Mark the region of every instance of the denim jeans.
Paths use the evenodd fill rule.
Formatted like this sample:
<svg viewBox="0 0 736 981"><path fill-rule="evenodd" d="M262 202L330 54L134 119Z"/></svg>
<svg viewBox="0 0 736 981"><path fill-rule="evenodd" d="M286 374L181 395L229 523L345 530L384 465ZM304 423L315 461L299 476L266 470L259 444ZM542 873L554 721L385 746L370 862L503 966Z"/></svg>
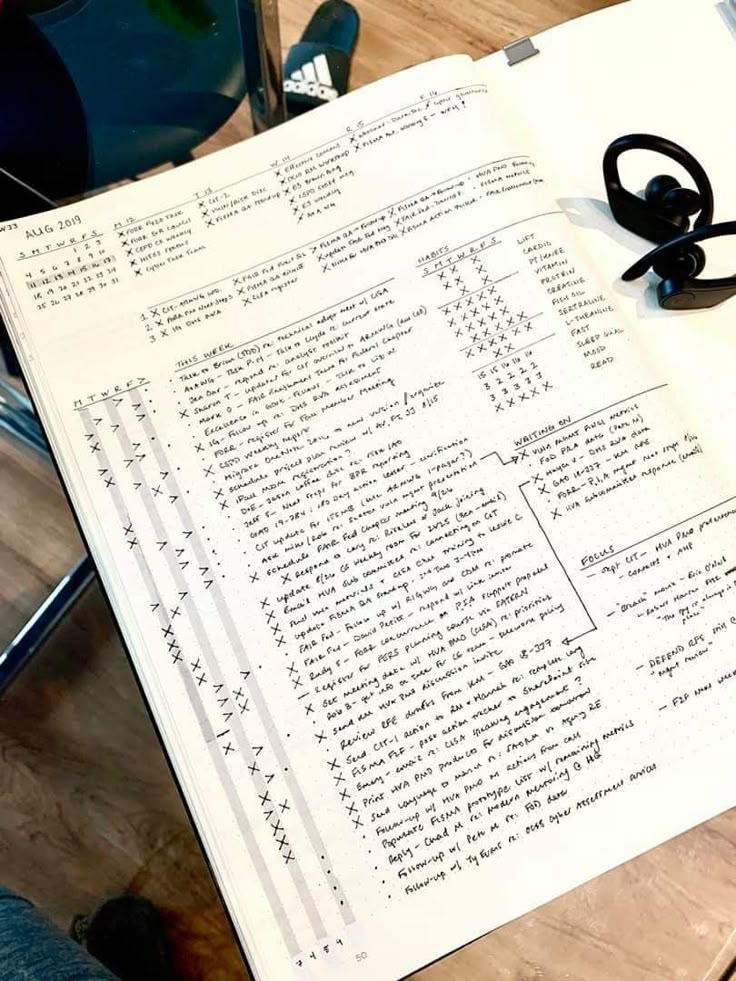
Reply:
<svg viewBox="0 0 736 981"><path fill-rule="evenodd" d="M0 978L4 981L115 981L114 976L73 941L62 933L29 902L6 889L0 888Z"/></svg>

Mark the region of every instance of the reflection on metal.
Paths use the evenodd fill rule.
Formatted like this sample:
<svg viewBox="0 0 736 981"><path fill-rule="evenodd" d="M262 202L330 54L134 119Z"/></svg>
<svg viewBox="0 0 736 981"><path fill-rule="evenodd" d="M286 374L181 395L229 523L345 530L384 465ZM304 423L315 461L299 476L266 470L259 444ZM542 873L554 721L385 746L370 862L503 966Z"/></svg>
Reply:
<svg viewBox="0 0 736 981"><path fill-rule="evenodd" d="M0 378L0 428L25 445L48 457L48 447L30 402L25 395Z"/></svg>
<svg viewBox="0 0 736 981"><path fill-rule="evenodd" d="M40 607L0 655L0 694L35 655L43 643L70 611L95 577L95 570L89 557L85 557L62 579Z"/></svg>
<svg viewBox="0 0 736 981"><path fill-rule="evenodd" d="M239 0L247 88L249 96L254 130L257 134L280 123L286 119L279 20L277 0Z"/></svg>

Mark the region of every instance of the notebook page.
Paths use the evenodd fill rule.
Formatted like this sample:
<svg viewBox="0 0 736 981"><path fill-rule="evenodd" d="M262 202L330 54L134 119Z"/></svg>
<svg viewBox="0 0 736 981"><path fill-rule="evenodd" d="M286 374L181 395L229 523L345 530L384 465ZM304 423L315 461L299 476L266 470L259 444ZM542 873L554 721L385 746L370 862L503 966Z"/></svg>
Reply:
<svg viewBox="0 0 736 981"><path fill-rule="evenodd" d="M606 202L600 163L608 143L627 132L650 132L672 138L695 153L709 172L716 192L716 220L727 220L736 210L731 172L736 149L732 128L719 124L719 98L734 86L736 39L723 5L704 0L632 0L534 37L540 54L511 68L502 53L479 61L479 76L488 83L492 104L513 107L558 205L565 211L586 254L593 260L603 287L660 386L632 399L638 428L632 442L619 442L622 402L610 410L605 385L590 402L582 424L534 441L530 488L541 482L550 537L599 630L583 640L586 650L596 651L602 620L609 635L603 651L615 669L612 697L631 708L629 731L604 733L599 743L605 757L611 734L622 760L633 744L648 746L656 772L647 778L653 794L649 806L628 815L621 799L622 823L639 822L629 835L630 856L734 805L734 792L721 778L730 768L734 750L730 689L736 677L733 666L736 487L734 456L734 307L728 304L708 312L675 315L660 311L646 282L623 284L617 277L650 246L612 223ZM657 172L683 173L664 159L642 153L621 162L626 186L638 191ZM617 470L621 481L603 497L612 523L607 526L591 500L580 500L580 478L590 485ZM605 329L565 318L580 350L594 350L606 337ZM709 250L708 276L729 275L733 268L733 241L720 250ZM689 80L677 99L661 98L659 81L684 75ZM696 469L711 476L701 481L675 467L672 454L684 461L695 446ZM549 283L564 273L565 265L549 254L542 263ZM654 492L646 502L627 477L642 472ZM601 835L626 835L622 826L600 828ZM631 376L631 393L640 391L637 375ZM617 633L627 619L635 629Z"/></svg>
<svg viewBox="0 0 736 981"><path fill-rule="evenodd" d="M246 949L259 977L394 977L486 929L504 913L460 909L427 939L425 921L437 904L429 885L471 869L443 847L452 817L441 802L425 824L407 825L418 791L429 802L438 772L461 787L464 759L441 734L442 715L422 721L436 701L426 696L448 674L430 623L452 612L459 600L439 592L457 545L430 544L448 517L428 518L450 489L491 520L506 492L485 490L458 456L478 456L495 393L486 392L478 371L520 351L530 401L549 387L524 352L553 339L554 311L515 247L516 223L554 234L565 223L536 197L533 166L500 115L490 130L484 92L468 59L450 59L377 85L268 135L171 173L45 217L2 227L3 308L74 503L183 790ZM460 289L490 307L487 340L469 345L455 333L447 295ZM389 612L407 593L417 628L398 627L405 615ZM417 676L402 693L400 713L390 695L399 672ZM449 279L457 251L474 256L470 269ZM431 724L439 763L421 767ZM493 249L500 255L493 276L483 263ZM402 944L385 943L400 927ZM510 517L493 532L505 538Z"/></svg>
<svg viewBox="0 0 736 981"><path fill-rule="evenodd" d="M489 99L468 61L450 59L378 84L257 140L160 178L59 213L49 233L39 221L1 232L5 306L12 307L15 337L140 674L242 939L260 977L396 978L666 837L714 803L712 777L688 762L660 721L670 709L686 720L691 707L662 706L653 672L660 663L670 670L689 610L679 586L657 598L659 619L642 616L645 591L659 586L659 565L677 565L681 546L702 559L690 588L697 602L729 569L713 551L730 545L726 508L650 547L638 545L656 509L689 516L693 494L714 503L722 490L696 435L689 432L575 246L568 220L547 192L522 131ZM677 808L659 807L663 775L688 775L691 796ZM591 325L600 336L592 344L576 331ZM686 654L697 665L704 657L697 641Z"/></svg>
<svg viewBox="0 0 736 981"><path fill-rule="evenodd" d="M715 191L715 221L730 220L736 212L736 192L732 176L736 139L724 106L736 79L736 15L726 3L707 0L631 0L541 34L536 43L542 54L510 70L503 59L495 54L478 62L482 78L525 118L530 140L535 143L558 202L568 212L585 249L602 272L643 347L661 367L704 438L709 440L723 470L736 476L731 420L736 409L736 391L731 373L734 359L733 304L726 304L705 313L668 313L658 308L655 289L658 278L653 274L633 284L620 281L620 274L653 246L614 223L610 216L601 170L603 154L610 142L627 133L641 132L664 136L687 148L705 167ZM693 181L676 163L641 150L620 158L623 184L637 194L655 174L670 173L691 187ZM734 269L734 237L705 245L708 262L704 277L730 276ZM676 98L659 97L665 79L688 78Z"/></svg>

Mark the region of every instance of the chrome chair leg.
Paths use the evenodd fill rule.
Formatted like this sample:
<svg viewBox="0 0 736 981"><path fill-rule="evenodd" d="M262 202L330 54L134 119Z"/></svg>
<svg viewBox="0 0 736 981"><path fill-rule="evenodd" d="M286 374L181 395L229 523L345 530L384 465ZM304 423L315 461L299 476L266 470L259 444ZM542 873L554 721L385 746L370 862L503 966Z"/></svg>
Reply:
<svg viewBox="0 0 736 981"><path fill-rule="evenodd" d="M281 123L286 119L285 97L283 86L283 71L278 8L277 0L239 0L239 7L246 79L254 132L259 133Z"/></svg>
<svg viewBox="0 0 736 981"><path fill-rule="evenodd" d="M62 620L67 616L83 593L92 582L96 574L90 558L85 555L57 585L46 599L9 644L0 654L0 695L33 657Z"/></svg>
<svg viewBox="0 0 736 981"><path fill-rule="evenodd" d="M0 654L0 695L32 658L64 617L68 614L95 577L95 570L90 558L86 555L64 576L37 610ZM49 458L49 450L28 397L0 378L0 428L22 444Z"/></svg>

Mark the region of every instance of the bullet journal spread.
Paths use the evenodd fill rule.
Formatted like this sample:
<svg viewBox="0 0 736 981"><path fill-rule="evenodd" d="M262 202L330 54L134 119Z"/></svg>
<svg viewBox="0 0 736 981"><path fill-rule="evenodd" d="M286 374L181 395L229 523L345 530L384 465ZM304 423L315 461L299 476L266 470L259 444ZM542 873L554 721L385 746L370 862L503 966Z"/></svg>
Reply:
<svg viewBox="0 0 736 981"><path fill-rule="evenodd" d="M696 371L655 357L642 336L643 286L622 295L599 243L610 235L576 220L551 142L549 160L514 85L528 66L458 56L415 67L250 141L172 171L47 214L0 226L2 309L65 484L159 731L253 973L261 979L389 979L401 976L733 804L733 791L722 777L736 749L731 709L736 688L736 474L719 451L720 413L697 411L681 378ZM717 44L732 44L709 3L676 7ZM590 37L625 28L625 13L611 11L588 19ZM673 337L706 330L707 316L676 320ZM528 70L546 70L544 34ZM697 391L709 385L701 364Z"/></svg>

